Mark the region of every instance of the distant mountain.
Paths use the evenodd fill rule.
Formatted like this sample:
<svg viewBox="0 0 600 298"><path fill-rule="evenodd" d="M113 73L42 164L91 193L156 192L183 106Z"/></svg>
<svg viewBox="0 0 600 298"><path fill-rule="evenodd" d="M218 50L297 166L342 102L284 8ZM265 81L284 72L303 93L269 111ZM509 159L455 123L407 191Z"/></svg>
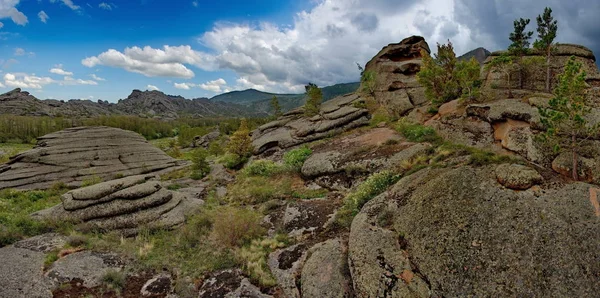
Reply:
<svg viewBox="0 0 600 298"><path fill-rule="evenodd" d="M477 48L466 53L459 57L457 58L460 60L468 60L472 58L473 56L478 61L480 65L483 65L484 61L492 54L488 50L482 47Z"/></svg>
<svg viewBox="0 0 600 298"><path fill-rule="evenodd" d="M281 94L267 93L252 89L221 94L210 99L205 98L187 99L181 96L169 95L159 91L146 91L134 90L127 98L119 100L118 103L110 103L106 101L74 100L65 101L52 99L42 100L38 99L27 92L18 88L0 95L0 114L39 116L90 117L105 115L133 115L152 118L173 119L186 116L202 118L203 117L263 117L272 113L270 102L273 96L277 97L284 112L305 104L304 94ZM324 102L337 96L353 92L358 89L359 83L348 83L322 88Z"/></svg>

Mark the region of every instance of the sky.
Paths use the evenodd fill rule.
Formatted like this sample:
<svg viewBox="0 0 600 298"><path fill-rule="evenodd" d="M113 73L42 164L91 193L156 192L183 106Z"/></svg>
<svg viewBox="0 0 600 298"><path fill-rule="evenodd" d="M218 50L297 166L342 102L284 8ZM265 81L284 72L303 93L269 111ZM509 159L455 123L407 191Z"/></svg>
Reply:
<svg viewBox="0 0 600 298"><path fill-rule="evenodd" d="M356 63L363 65L387 44L396 43L411 35L423 35L433 50L438 43L452 42L458 55L481 46L493 51L507 48L513 20L521 17L533 20L527 30L535 31L535 18L547 6L552 8L559 23L558 42L583 44L596 52L600 52L600 1L593 0L299 0L41 0L0 0L0 94L19 87L39 98L108 100L114 102L129 95L133 89L156 90L188 98L209 97L226 92L251 88L268 92L301 93L309 81L321 86L359 81L359 73Z"/></svg>

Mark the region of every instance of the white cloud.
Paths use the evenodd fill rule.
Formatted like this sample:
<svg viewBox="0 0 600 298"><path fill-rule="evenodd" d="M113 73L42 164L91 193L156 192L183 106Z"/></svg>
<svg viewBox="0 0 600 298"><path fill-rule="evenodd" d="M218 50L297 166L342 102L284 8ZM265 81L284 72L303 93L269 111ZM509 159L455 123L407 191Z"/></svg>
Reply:
<svg viewBox="0 0 600 298"><path fill-rule="evenodd" d="M156 76L169 77L190 78L194 77L195 73L188 68L183 64L191 64L206 70L209 70L212 64L210 55L192 50L190 46L178 46L174 47L166 45L163 49L155 49L148 46L141 48L138 47L126 48L124 52L120 52L114 49L110 49L97 56L89 57L82 60L83 66L92 67L99 65L122 68L128 71L142 74L149 77L158 77Z"/></svg>
<svg viewBox="0 0 600 298"><path fill-rule="evenodd" d="M0 30L4 25L1 21L0 24Z"/></svg>
<svg viewBox="0 0 600 298"><path fill-rule="evenodd" d="M68 75L66 76L65 76L63 81L58 82L59 85L98 85L97 81L89 80L75 79L72 77Z"/></svg>
<svg viewBox="0 0 600 298"><path fill-rule="evenodd" d="M212 30L203 34L198 40L207 51L196 51L190 45L168 46L157 49L149 47L129 47L122 52L112 49L95 56L82 60L82 64L89 67L102 65L121 68L148 76L191 78L195 75L188 66L194 66L206 71L231 70L238 74L235 89L253 88L260 90L278 92L303 92L305 83L313 82L321 86L344 82L359 81L359 74L355 62L363 65L387 44L399 41L411 35L423 35L433 49L437 42L444 43L450 38L459 54L481 45L480 40L475 40L469 29L457 22L454 16L454 1L440 0L406 0L399 6L396 0L318 0L312 10L299 12L290 26L262 23L256 25L228 23L217 23ZM197 86L209 91L224 90L225 87L207 83ZM179 89L188 89L194 86L179 82Z"/></svg>
<svg viewBox="0 0 600 298"><path fill-rule="evenodd" d="M15 48L14 55L17 56L21 56L25 55L26 51L22 48Z"/></svg>
<svg viewBox="0 0 600 298"><path fill-rule="evenodd" d="M5 88L5 87L0 81L0 88Z"/></svg>
<svg viewBox="0 0 600 298"><path fill-rule="evenodd" d="M161 90L157 87L158 86L148 84L146 88L148 89L146 90L159 91Z"/></svg>
<svg viewBox="0 0 600 298"><path fill-rule="evenodd" d="M74 4L72 0L60 0L64 5L65 5L71 9L76 11L80 9L81 7L77 5ZM54 0L50 0L51 3L55 3L58 2L59 0Z"/></svg>
<svg viewBox="0 0 600 298"><path fill-rule="evenodd" d="M0 0L0 19L6 19L10 18L13 22L19 25L24 25L28 23L28 18L20 11L15 7L19 4L20 0ZM0 28L4 26L1 22Z"/></svg>
<svg viewBox="0 0 600 298"><path fill-rule="evenodd" d="M49 17L44 11L40 11L38 14L38 16L41 22L46 23L49 18Z"/></svg>
<svg viewBox="0 0 600 298"><path fill-rule="evenodd" d="M93 80L100 81L106 81L105 79L97 76L98 75L92 74L89 76L92 77Z"/></svg>
<svg viewBox="0 0 600 298"><path fill-rule="evenodd" d="M110 3L103 2L99 4L99 8L106 10L112 10L113 8Z"/></svg>
<svg viewBox="0 0 600 298"><path fill-rule="evenodd" d="M62 65L56 65L55 67L49 70L50 72L51 73L64 76L72 76L73 74L72 72L66 71L63 68L62 70Z"/></svg>
<svg viewBox="0 0 600 298"><path fill-rule="evenodd" d="M220 78L219 79L207 82L203 84L198 85L199 88L215 93L218 93L223 92L224 89L226 89L227 82L224 79Z"/></svg>
<svg viewBox="0 0 600 298"><path fill-rule="evenodd" d="M174 83L174 87L178 89L186 90L190 90L191 88L196 86L195 84L191 83Z"/></svg>
<svg viewBox="0 0 600 298"><path fill-rule="evenodd" d="M40 77L33 75L35 74L30 75L22 73L6 73L4 76L4 83L8 86L16 88L21 88L40 89L44 86L55 82L52 78L46 77Z"/></svg>
<svg viewBox="0 0 600 298"><path fill-rule="evenodd" d="M198 7L198 1L193 1L192 4L194 7Z"/></svg>

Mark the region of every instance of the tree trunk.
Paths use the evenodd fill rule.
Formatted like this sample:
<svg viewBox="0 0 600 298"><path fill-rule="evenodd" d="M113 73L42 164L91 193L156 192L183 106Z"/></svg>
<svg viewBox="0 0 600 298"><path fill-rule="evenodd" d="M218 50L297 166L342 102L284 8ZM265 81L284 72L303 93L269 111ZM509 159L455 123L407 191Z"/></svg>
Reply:
<svg viewBox="0 0 600 298"><path fill-rule="evenodd" d="M574 135L572 135L572 145L571 143L572 151L572 175L574 180L577 181L579 180L578 173L578 164L576 148L576 136Z"/></svg>
<svg viewBox="0 0 600 298"><path fill-rule="evenodd" d="M549 50L547 54L547 58L546 63L547 63L546 76L546 90L549 94L551 92L550 85L550 76L551 72L550 65L550 55L551 57Z"/></svg>

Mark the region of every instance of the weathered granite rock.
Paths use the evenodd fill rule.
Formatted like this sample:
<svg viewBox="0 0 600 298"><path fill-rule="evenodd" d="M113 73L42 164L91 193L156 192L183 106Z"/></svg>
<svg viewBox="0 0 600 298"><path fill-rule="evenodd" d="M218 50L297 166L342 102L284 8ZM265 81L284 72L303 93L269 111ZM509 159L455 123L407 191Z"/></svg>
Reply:
<svg viewBox="0 0 600 298"><path fill-rule="evenodd" d="M562 73L567 61L571 56L575 56L577 62L582 62L584 70L589 77L596 77L599 73L596 64L596 58L591 50L583 46L571 44L558 44L550 62L551 70L551 87L556 86L558 76ZM523 84L523 88L535 91L544 91L546 82L546 71L542 64L537 69L533 69L524 76ZM494 67L489 70L483 72L484 84L484 88L492 90L492 89L505 88L507 87L506 77L500 73L495 72ZM516 69L511 75L511 79L510 84L513 89L519 88L519 77ZM545 56L533 51L525 57L526 60L535 57L545 62ZM489 64L492 59L503 53L503 51L492 52L483 64Z"/></svg>
<svg viewBox="0 0 600 298"><path fill-rule="evenodd" d="M529 104L517 99L504 99L502 100L480 104L473 104L468 106L466 110L468 116L476 116L483 120L491 123L508 119L523 121L527 122L531 124L536 124L540 125L539 114L537 108L533 107Z"/></svg>
<svg viewBox="0 0 600 298"><path fill-rule="evenodd" d="M171 158L159 149L151 145L141 136L136 133L115 128L103 127L77 127L50 134L39 138L37 146L33 149L15 156L7 163L0 166L0 189L10 188L23 189L46 189L57 183L61 182L72 187L80 187L84 181L92 179L110 180L116 177L123 177L148 173L156 173L172 169L185 163Z"/></svg>
<svg viewBox="0 0 600 298"><path fill-rule="evenodd" d="M461 117L459 118L453 118L434 120L427 121L426 125L433 127L440 136L447 140L463 145L481 148L489 148L493 143L493 130L491 124L473 117Z"/></svg>
<svg viewBox="0 0 600 298"><path fill-rule="evenodd" d="M155 297L155 296L167 294L171 292L172 288L173 281L171 275L166 273L162 273L155 276L146 282L141 288L140 293L143 297Z"/></svg>
<svg viewBox="0 0 600 298"><path fill-rule="evenodd" d="M333 239L316 245L309 250L309 256L303 267L301 277L302 297L309 298L318 298L322 297L341 298L352 297L352 288L347 259L347 250L340 239Z"/></svg>
<svg viewBox="0 0 600 298"><path fill-rule="evenodd" d="M229 298L244 297L251 298L268 298L273 296L271 296L261 293L259 288L251 284L249 280L243 276L241 270L235 269L229 269L212 273L204 282L200 288L198 298L222 298L220 297Z"/></svg>
<svg viewBox="0 0 600 298"><path fill-rule="evenodd" d="M216 140L220 137L221 133L218 127L216 129L205 135L201 136L196 136L191 144L193 148L201 148L208 149L210 143Z"/></svg>
<svg viewBox="0 0 600 298"><path fill-rule="evenodd" d="M185 215L198 209L202 203L200 199L186 197L182 193L169 191L157 181L152 180L152 176L143 175L128 177L98 184L68 192L61 197L62 204L33 214L33 218L49 218L76 222L79 228L87 230L118 230L127 235L136 234L138 229L143 226L151 228L169 228L181 224L185 219Z"/></svg>
<svg viewBox="0 0 600 298"><path fill-rule="evenodd" d="M596 296L600 283L600 241L596 240L600 229L598 203L594 185L577 183L535 190L515 191L502 187L496 180L495 166L478 167L461 166L457 168L425 169L402 179L390 190L367 203L353 221L349 241L350 266L357 295L363 297L376 297L386 292L388 297L503 297L507 296L556 297L581 297ZM425 282L422 289L402 295L393 295L407 288L419 285L421 281Z"/></svg>
<svg viewBox="0 0 600 298"><path fill-rule="evenodd" d="M543 178L538 172L531 168L526 166L515 164L503 164L498 166L495 170L496 176L499 183L508 188L518 190L523 190L528 189L534 185L542 182Z"/></svg>
<svg viewBox="0 0 600 298"><path fill-rule="evenodd" d="M307 247L302 244L297 244L286 248L274 251L269 255L268 264L271 271L278 283L278 284L282 289L286 297L295 298L301 298L300 292L297 286L297 281L301 274L301 270L307 256Z"/></svg>
<svg viewBox="0 0 600 298"><path fill-rule="evenodd" d="M365 68L365 72L372 72L375 74L373 83L373 88L375 99L386 108L393 115L398 117L405 114L416 106L420 106L427 102L424 94L424 90L418 83L416 79L416 75L419 71L421 66L421 50L431 53L429 47L423 37L417 36L411 36L396 44L390 44L382 49L379 53L366 64ZM363 82L361 89L367 84Z"/></svg>
<svg viewBox="0 0 600 298"><path fill-rule="evenodd" d="M43 270L46 253L59 248L63 247L66 242L66 237L56 234L46 234L24 240L7 247L0 248L0 258L3 260L0 263L0 297L4 298L25 297L41 298L52 297L52 289L55 285L52 281L44 276Z"/></svg>
<svg viewBox="0 0 600 298"><path fill-rule="evenodd" d="M82 285L89 288L95 287L101 285L103 276L110 271L121 271L127 263L115 254L107 253L100 253L88 251L83 251L70 254L54 262L45 275L58 284L62 284L67 283L74 279L78 279L83 281Z"/></svg>
<svg viewBox="0 0 600 298"><path fill-rule="evenodd" d="M590 182L595 183L600 183L600 155L594 159L584 157L579 155L577 156L578 166L578 178L582 181ZM572 177L573 161L571 152L565 151L557 156L552 162L552 169L558 173L566 177Z"/></svg>
<svg viewBox="0 0 600 298"><path fill-rule="evenodd" d="M252 142L255 154L260 154L270 149L283 149L332 136L347 130L362 126L368 124L368 112L366 109L354 107L353 103L363 100L357 95L350 94L342 96L323 103L319 114L311 118L306 118L300 110L294 110L287 113L277 120L266 124L255 130L252 135Z"/></svg>

